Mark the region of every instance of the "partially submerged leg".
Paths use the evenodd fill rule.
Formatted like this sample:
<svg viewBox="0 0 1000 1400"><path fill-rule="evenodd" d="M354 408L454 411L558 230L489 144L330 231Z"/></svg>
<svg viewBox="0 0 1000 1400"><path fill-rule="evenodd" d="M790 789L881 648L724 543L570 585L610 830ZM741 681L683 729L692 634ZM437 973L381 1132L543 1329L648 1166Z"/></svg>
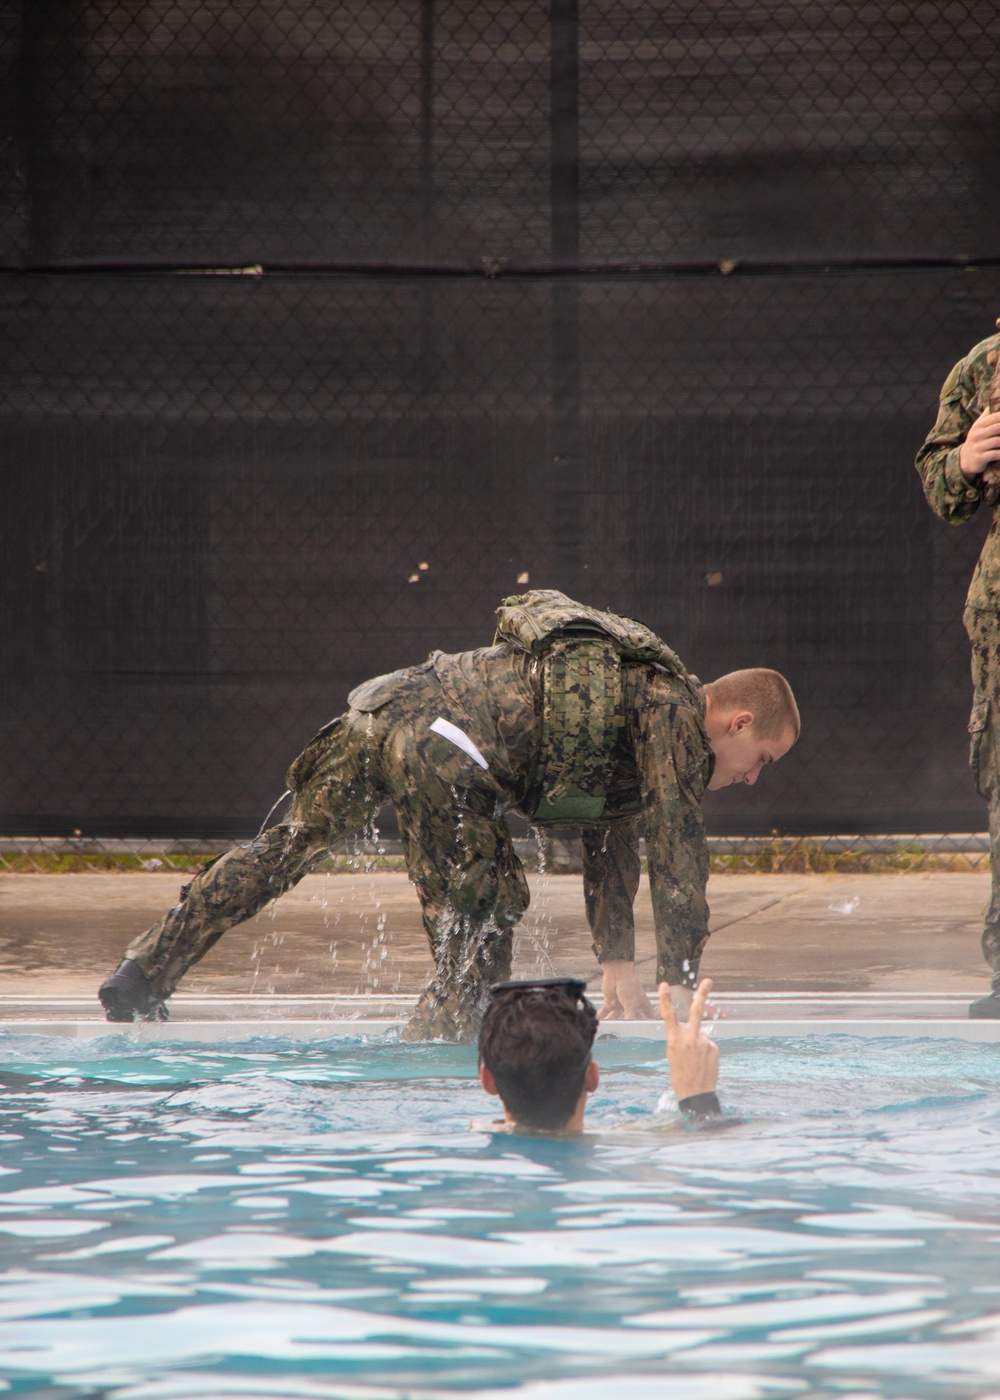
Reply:
<svg viewBox="0 0 1000 1400"><path fill-rule="evenodd" d="M442 803L438 806L403 807L399 815L409 871L421 901L424 924L436 970L402 1036L404 1040L442 1039L468 1043L476 1038L488 999L490 984L509 979L514 928L530 902L528 886L505 823Z"/></svg>

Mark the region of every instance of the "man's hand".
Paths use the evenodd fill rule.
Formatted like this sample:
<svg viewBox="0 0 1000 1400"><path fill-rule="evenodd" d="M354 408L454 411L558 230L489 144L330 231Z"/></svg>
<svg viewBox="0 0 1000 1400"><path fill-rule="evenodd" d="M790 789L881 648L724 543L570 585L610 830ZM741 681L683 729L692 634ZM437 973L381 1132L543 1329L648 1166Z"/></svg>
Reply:
<svg viewBox="0 0 1000 1400"><path fill-rule="evenodd" d="M960 449L959 460L960 469L965 477L971 481L978 477L991 464L1000 463L1000 411L988 412L982 414L971 427L965 440Z"/></svg>
<svg viewBox="0 0 1000 1400"><path fill-rule="evenodd" d="M661 983L659 989L660 1006L666 1030L667 1054L671 1077L671 1084L678 1101L715 1090L718 1078L719 1052L718 1045L701 1032L701 1024L704 1014L706 1001L712 987L711 979L703 979L694 992L687 1021L682 1023L678 1019L671 994L673 989L666 983Z"/></svg>
<svg viewBox="0 0 1000 1400"><path fill-rule="evenodd" d="M599 1013L599 1020L649 1020L655 1018L655 1013L647 995L639 982L634 962L623 960L611 960L602 964L602 983L603 1005Z"/></svg>

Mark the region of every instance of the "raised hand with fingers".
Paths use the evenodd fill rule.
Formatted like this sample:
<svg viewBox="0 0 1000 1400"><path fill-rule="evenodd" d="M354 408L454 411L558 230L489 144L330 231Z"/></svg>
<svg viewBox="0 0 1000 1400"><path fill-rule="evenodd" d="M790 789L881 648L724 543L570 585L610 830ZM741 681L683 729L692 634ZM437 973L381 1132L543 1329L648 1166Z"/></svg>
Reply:
<svg viewBox="0 0 1000 1400"><path fill-rule="evenodd" d="M706 1002L712 987L712 981L706 978L700 982L693 995L687 1020L683 1022L678 1019L669 984L661 983L659 987L660 1007L666 1031L666 1046L672 1087L682 1110L703 1114L720 1112L715 1092L718 1077L719 1055L718 1045L701 1032ZM703 1098L701 1105L692 1102Z"/></svg>

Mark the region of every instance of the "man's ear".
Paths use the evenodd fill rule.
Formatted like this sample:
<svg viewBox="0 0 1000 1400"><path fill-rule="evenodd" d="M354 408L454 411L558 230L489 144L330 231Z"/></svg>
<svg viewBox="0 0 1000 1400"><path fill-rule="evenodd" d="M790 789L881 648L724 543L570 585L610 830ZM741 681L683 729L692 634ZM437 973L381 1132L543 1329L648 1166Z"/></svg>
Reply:
<svg viewBox="0 0 1000 1400"><path fill-rule="evenodd" d="M588 1094L594 1092L598 1087L600 1080L600 1073L599 1066L596 1060L591 1059L588 1064L585 1072L584 1085L585 1090Z"/></svg>
<svg viewBox="0 0 1000 1400"><path fill-rule="evenodd" d="M480 1082L484 1090L489 1094L495 1096L499 1096L499 1091L496 1085L494 1077L491 1071L482 1063L479 1067L479 1076Z"/></svg>
<svg viewBox="0 0 1000 1400"><path fill-rule="evenodd" d="M730 735L735 735L752 726L755 717L751 711L747 710L740 710L733 715L729 723L727 731Z"/></svg>

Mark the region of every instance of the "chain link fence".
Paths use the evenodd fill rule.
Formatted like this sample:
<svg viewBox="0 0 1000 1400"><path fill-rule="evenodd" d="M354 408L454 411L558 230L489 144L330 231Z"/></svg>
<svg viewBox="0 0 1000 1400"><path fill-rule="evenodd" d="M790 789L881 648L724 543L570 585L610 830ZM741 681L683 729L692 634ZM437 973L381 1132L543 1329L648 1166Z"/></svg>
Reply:
<svg viewBox="0 0 1000 1400"><path fill-rule="evenodd" d="M959 850L907 834L978 832L986 818L965 766L969 676L961 603L987 521L950 531L930 516L912 466L947 369L1000 315L1000 11L991 3L689 4L621 0L459 4L66 0L7 6L0 48L3 194L0 210L0 450L4 459L5 618L0 633L0 833L37 842L0 848L0 868L50 868L54 860L187 863L254 831L282 789L285 766L363 677L488 641L499 598L527 586L551 586L648 621L704 679L741 665L772 664L790 676L805 718L801 745L755 789L714 794L706 808L721 862L985 860L975 842ZM816 841L831 834L901 833L893 850Z"/></svg>
<svg viewBox="0 0 1000 1400"><path fill-rule="evenodd" d="M5 148L6 194L0 246L15 260L80 264L341 265L488 269L694 261L952 257L993 252L1000 205L997 100L999 17L993 0L866 0L847 5L798 0L697 0L354 0L4 0L4 109L15 139Z"/></svg>

